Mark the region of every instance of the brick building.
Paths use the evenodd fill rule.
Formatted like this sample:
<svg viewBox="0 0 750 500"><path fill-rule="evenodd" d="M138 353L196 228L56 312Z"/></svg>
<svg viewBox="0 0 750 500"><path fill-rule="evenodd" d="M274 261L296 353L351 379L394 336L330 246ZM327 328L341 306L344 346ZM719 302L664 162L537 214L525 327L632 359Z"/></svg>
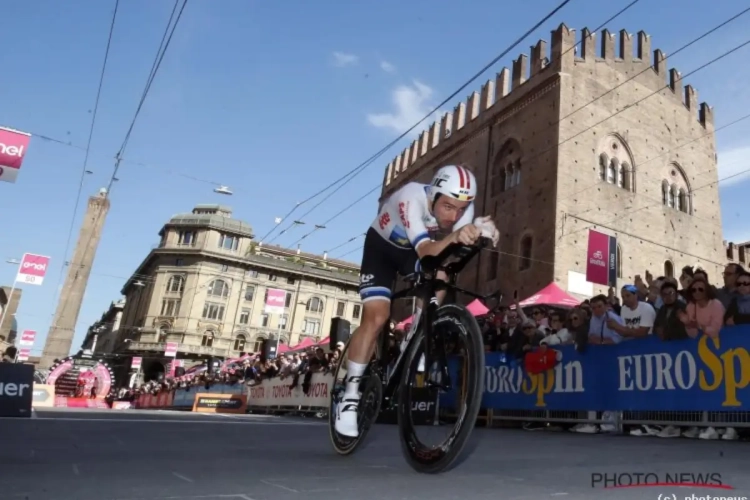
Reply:
<svg viewBox="0 0 750 500"><path fill-rule="evenodd" d="M588 228L617 236L620 261L617 280L623 285L649 270L655 275L677 273L683 265L701 265L717 280L726 257L722 236L712 107L698 103L697 92L690 85L683 87L679 71L668 69L666 58L660 50L651 51L650 36L640 31L635 38L623 30L617 37L605 30L600 37L585 30L577 48L575 31L562 25L552 33L550 55L543 40L513 62L512 70L504 69L426 131L386 167L382 197L409 181L427 182L440 166L460 162L475 171L480 187L476 213L493 215L502 234L497 253L484 252L477 264L462 275L463 285L486 291L500 288L508 296L516 288L523 299L554 281L562 288L583 295L605 291L584 281Z"/></svg>

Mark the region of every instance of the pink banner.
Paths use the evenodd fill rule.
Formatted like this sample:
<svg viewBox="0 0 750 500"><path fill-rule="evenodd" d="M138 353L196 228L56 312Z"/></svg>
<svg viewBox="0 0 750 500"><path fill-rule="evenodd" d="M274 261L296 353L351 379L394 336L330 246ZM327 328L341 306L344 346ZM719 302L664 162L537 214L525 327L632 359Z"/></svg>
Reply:
<svg viewBox="0 0 750 500"><path fill-rule="evenodd" d="M266 304L265 302L264 312L275 314L283 314L285 310L286 296L287 291L279 289L267 289Z"/></svg>
<svg viewBox="0 0 750 500"><path fill-rule="evenodd" d="M165 351L164 353L165 357L176 357L177 352L178 348L178 344L175 342L167 342L165 347Z"/></svg>
<svg viewBox="0 0 750 500"><path fill-rule="evenodd" d="M609 285L609 269L608 265L609 249L609 236L590 229L589 234L587 255L586 260L587 264L586 269L586 280L592 283L603 285Z"/></svg>
<svg viewBox="0 0 750 500"><path fill-rule="evenodd" d="M19 346L33 346L35 341L36 333L38 332L31 330L24 330L21 334L19 341Z"/></svg>
<svg viewBox="0 0 750 500"><path fill-rule="evenodd" d="M27 284L42 285L48 266L51 257L27 253L24 254L17 274L16 281Z"/></svg>
<svg viewBox="0 0 750 500"><path fill-rule="evenodd" d="M24 156L30 140L30 135L26 133L0 127L0 181L15 183L22 164Z"/></svg>

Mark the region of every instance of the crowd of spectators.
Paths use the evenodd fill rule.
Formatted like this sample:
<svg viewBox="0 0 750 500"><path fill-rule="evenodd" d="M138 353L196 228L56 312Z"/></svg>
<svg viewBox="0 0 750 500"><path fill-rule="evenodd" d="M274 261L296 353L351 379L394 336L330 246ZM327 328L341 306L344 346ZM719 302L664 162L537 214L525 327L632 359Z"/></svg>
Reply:
<svg viewBox="0 0 750 500"><path fill-rule="evenodd" d="M230 386L241 384L250 386L261 383L263 380L277 377L282 380L289 379L291 388L297 387L302 379L302 388L306 392L313 373L328 373L335 369L345 344L339 342L331 352L319 346L312 346L302 350L283 353L272 359L267 359L259 354L248 354L223 366L212 369L205 365L199 365L198 369L194 368L179 376L169 376L156 380L149 381L129 389L125 387L118 392L118 399L124 401L132 401L142 394L157 395L161 392L167 392L181 389L186 390L203 387L207 390L218 384Z"/></svg>
<svg viewBox="0 0 750 500"><path fill-rule="evenodd" d="M723 327L750 323L750 274L738 264L730 264L724 268L721 286L713 284L705 270L688 266L683 268L679 279L664 276L655 278L647 271L644 279L636 275L634 283L623 286L618 297L614 288L610 288L608 295L599 295L585 301L575 308L567 310L534 306L525 313L521 307L500 308L488 315L483 323L486 351L502 352L511 360L521 361L529 354L558 345L574 345L579 352L585 352L589 344L612 345L654 334L665 342L702 336L717 337ZM684 428L669 425L664 427L640 426L631 430L632 435L654 435L665 438L682 436L692 438L733 440L739 438L736 429L707 427L702 430L692 426ZM571 429L577 432L590 433L612 430L612 425L581 424Z"/></svg>

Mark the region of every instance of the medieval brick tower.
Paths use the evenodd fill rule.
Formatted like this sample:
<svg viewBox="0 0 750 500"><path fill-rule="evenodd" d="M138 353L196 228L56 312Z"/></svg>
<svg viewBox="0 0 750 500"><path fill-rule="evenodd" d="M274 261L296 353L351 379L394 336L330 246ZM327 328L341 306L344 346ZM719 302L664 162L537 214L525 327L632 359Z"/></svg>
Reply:
<svg viewBox="0 0 750 500"><path fill-rule="evenodd" d="M617 38L605 30L601 33L600 52L595 51L595 34L583 29L580 50L575 50L576 32L562 25L552 33L551 55L544 40L531 48L530 58L523 54L513 62L512 72L507 68L428 129L385 169L383 197L408 181L428 182L436 169L449 163L462 163L474 171L481 187L477 202L477 214L493 214L502 235L497 253L484 252L476 265L462 276L465 285L481 290L502 290L508 298L516 288L523 299L552 282L571 292L585 275L588 229L594 229L617 237L620 262L617 276L621 286L649 270L656 276L676 272L684 265L700 265L718 279L724 256L718 194L715 141L712 109L705 103L698 105L696 90L683 85L679 71L667 69L666 56L656 49L651 64L650 36L639 31L634 53L633 37L623 30ZM598 286L581 295L606 291Z"/></svg>
<svg viewBox="0 0 750 500"><path fill-rule="evenodd" d="M68 356L75 332L75 328L95 256L100 241L103 228L110 205L106 190L102 188L98 195L89 198L87 208L72 259L69 263L67 275L59 295L59 299L54 318L47 337L40 364L43 369L51 366L55 359Z"/></svg>

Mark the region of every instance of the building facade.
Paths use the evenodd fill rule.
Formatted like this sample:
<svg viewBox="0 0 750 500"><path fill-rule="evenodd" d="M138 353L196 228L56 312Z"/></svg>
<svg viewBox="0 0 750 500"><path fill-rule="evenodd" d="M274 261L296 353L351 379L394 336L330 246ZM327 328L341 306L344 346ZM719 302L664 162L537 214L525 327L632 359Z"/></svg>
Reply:
<svg viewBox="0 0 750 500"><path fill-rule="evenodd" d="M237 357L243 352L258 352L261 339L276 339L293 346L308 337L318 341L328 336L332 317L344 317L356 327L360 320L361 306L357 291L359 267L351 263L255 242L251 225L231 217L230 208L215 205L199 205L191 213L174 216L160 231L161 242L145 259L121 290L126 299L118 333L118 343L113 350L145 358L163 357L166 343L175 342L178 347L177 358L197 360L206 357ZM284 313L272 314L266 312L267 293L271 289L284 291Z"/></svg>
<svg viewBox="0 0 750 500"><path fill-rule="evenodd" d="M521 298L528 297L551 282L581 296L607 291L585 281L588 232L592 229L618 237L618 281L621 286L650 270L654 275L667 274L686 265L699 265L718 277L726 259L719 206L713 112L705 103L699 105L696 90L683 84L679 71L667 67L666 56L659 50L651 51L651 38L642 31L635 37L622 30L617 37L605 30L599 35L583 30L581 48L576 48L576 32L562 25L552 33L550 54L544 40L513 62L512 70L503 69L497 76L422 133L416 141L386 167L382 198L409 181L428 182L437 169L447 164L461 163L474 171L480 185L476 213L493 215L502 234L497 252L483 252L477 262L462 275L463 285L486 291L501 289L508 298L517 289Z"/></svg>
<svg viewBox="0 0 750 500"><path fill-rule="evenodd" d="M0 317L3 317L2 325L0 325L0 352L4 352L4 350L15 342L18 332L17 333L18 325L17 327L16 313L18 309L23 291L19 288L15 288L7 286L0 286Z"/></svg>
<svg viewBox="0 0 750 500"><path fill-rule="evenodd" d="M86 350L90 350L95 354L109 354L113 352L118 340L117 336L119 331L125 304L125 298L112 302L107 310L102 314L101 318L90 326L82 344L81 349Z"/></svg>

